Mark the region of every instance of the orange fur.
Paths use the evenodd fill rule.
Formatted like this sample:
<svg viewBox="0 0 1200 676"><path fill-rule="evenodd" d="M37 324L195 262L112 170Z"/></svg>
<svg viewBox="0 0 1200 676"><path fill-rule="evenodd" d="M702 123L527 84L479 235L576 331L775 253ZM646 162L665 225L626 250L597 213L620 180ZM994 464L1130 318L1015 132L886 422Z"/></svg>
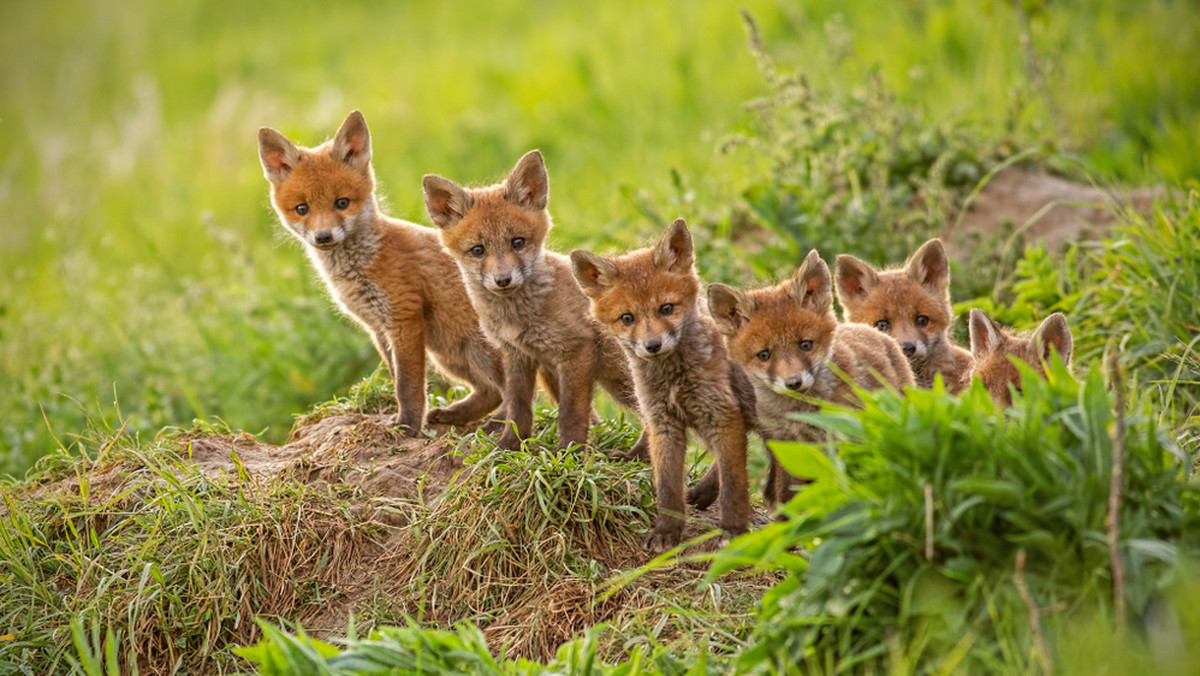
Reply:
<svg viewBox="0 0 1200 676"><path fill-rule="evenodd" d="M954 344L949 335L953 314L949 292L949 266L944 248L937 238L923 244L902 268L880 271L851 255L838 255L836 266L836 292L847 322L870 325L894 338L910 361L917 387L930 388L937 374L942 374L947 390L953 393L959 393L969 382L972 360L970 352Z"/></svg>
<svg viewBox="0 0 1200 676"><path fill-rule="evenodd" d="M499 352L485 339L453 260L442 251L434 230L385 216L379 211L370 159L370 136L363 116L356 110L347 117L334 139L312 149L298 147L277 131L264 127L259 131L259 149L265 175L271 186L271 198L282 224L301 241L340 309L367 331L394 379L400 421L410 435L417 435L425 422L425 349L444 372L473 386L473 394L453 405L428 411L428 424L461 425L483 417L500 405L503 374Z"/></svg>
<svg viewBox="0 0 1200 676"><path fill-rule="evenodd" d="M586 444L592 416L592 394L597 381L621 405L637 410L628 362L615 342L587 312L587 300L572 277L568 258L545 250L544 241L553 223L547 209L549 182L541 154L535 150L523 156L505 181L487 188L467 189L441 176L427 175L424 180L425 201L432 220L440 228L443 247L456 260L472 302L490 339L500 346L504 358L506 410L514 423L498 441L503 448L516 448L532 431L535 372L541 371L559 389L559 445ZM645 457L647 442L644 436L624 457Z"/></svg>
<svg viewBox="0 0 1200 676"><path fill-rule="evenodd" d="M1001 330L982 310L972 309L968 318L972 352L975 362L972 376L980 378L993 401L1006 406L1012 405L1012 391L1022 392L1021 373L1009 357L1015 357L1032 367L1041 377L1045 379L1045 360L1050 358L1051 350L1056 351L1065 364L1069 365L1073 343L1072 335L1064 317L1061 313L1055 313L1047 317L1030 336L1016 336Z"/></svg>
<svg viewBox="0 0 1200 676"><path fill-rule="evenodd" d="M728 360L721 337L699 302L700 281L695 271L691 236L683 220L678 219L655 247L640 250L609 260L584 251L572 251L575 277L591 300L591 313L618 341L632 363L638 401L650 435L650 453L659 515L643 546L655 552L677 546L682 535L685 492L687 431L692 429L714 456L714 468L685 497L702 510L720 496L721 526L730 535L746 531L750 515L746 462L748 430L753 427L753 390L743 372Z"/></svg>
<svg viewBox="0 0 1200 676"><path fill-rule="evenodd" d="M822 401L856 406L855 386L870 390L884 385L899 389L913 383L912 371L895 340L880 332L857 324L838 324L833 312L829 268L813 249L791 279L772 287L743 292L717 283L708 287L709 310L725 338L730 359L741 366L755 384L758 422L766 440L820 440L821 431L809 424L795 420L792 414L815 412ZM782 470L773 454L765 492L768 502L786 502L794 493L795 479Z"/></svg>

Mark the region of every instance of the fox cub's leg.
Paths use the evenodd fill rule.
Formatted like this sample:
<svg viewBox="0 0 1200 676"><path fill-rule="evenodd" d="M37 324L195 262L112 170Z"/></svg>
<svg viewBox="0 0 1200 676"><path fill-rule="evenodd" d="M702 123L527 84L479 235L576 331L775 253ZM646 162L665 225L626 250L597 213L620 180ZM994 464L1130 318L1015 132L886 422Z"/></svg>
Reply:
<svg viewBox="0 0 1200 676"><path fill-rule="evenodd" d="M688 503L701 510L707 509L717 498L720 490L719 471L719 464L714 460L702 477L688 490L686 498Z"/></svg>
<svg viewBox="0 0 1200 676"><path fill-rule="evenodd" d="M705 444L714 456L714 465L718 468L719 498L721 510L721 527L728 535L737 535L747 531L751 513L747 469L747 436L743 417L735 405L727 408L728 414L717 420L715 426L699 431Z"/></svg>
<svg viewBox="0 0 1200 676"><path fill-rule="evenodd" d="M393 371L395 378L395 391L400 410L399 424L405 427L407 436L419 436L423 425L426 401L425 378L425 323L423 317L418 315L404 318L396 322L391 338L391 351L393 355Z"/></svg>
<svg viewBox="0 0 1200 676"><path fill-rule="evenodd" d="M473 392L464 399L448 406L431 409L427 415L427 423L460 426L480 419L501 405L504 379L502 358L497 350L486 344L480 335L478 340L467 343L465 349L454 355L441 355L438 362L449 374L466 382L471 386Z"/></svg>
<svg viewBox="0 0 1200 676"><path fill-rule="evenodd" d="M559 407L558 411L559 447L566 448L572 444L587 444L592 416L592 405L596 366L596 350L585 347L578 351L570 361L559 366L558 373Z"/></svg>
<svg viewBox="0 0 1200 676"><path fill-rule="evenodd" d="M658 553L679 545L683 530L685 470L687 435L683 422L666 414L660 414L647 422L650 433L650 453L658 513L653 527L642 545L645 549Z"/></svg>
<svg viewBox="0 0 1200 676"><path fill-rule="evenodd" d="M533 359L515 349L505 346L502 350L504 365L504 378L505 384L504 405L506 414L513 424L507 425L504 433L498 442L500 447L509 450L519 449L521 439L528 438L532 431L533 415L533 401L537 369L537 364Z"/></svg>

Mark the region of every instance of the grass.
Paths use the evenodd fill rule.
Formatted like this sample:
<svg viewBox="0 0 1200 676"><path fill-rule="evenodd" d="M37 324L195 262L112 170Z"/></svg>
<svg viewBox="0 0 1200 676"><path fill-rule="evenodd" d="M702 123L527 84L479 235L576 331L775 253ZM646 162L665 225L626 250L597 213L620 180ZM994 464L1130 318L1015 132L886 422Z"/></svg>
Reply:
<svg viewBox="0 0 1200 676"><path fill-rule="evenodd" d="M0 16L0 208L14 224L0 248L0 470L0 495L0 671L112 673L354 671L473 668L496 673L753 673L798 663L814 673L1039 669L1038 631L1063 671L1174 671L1161 636L1195 637L1195 405L1196 178L1200 175L1200 77L1191 65L1200 19L1184 2L1108 0L1088 8L1049 3L748 3L757 31L747 34L735 8L710 0L677 6L619 1L588 9L550 3L292 5L273 0L237 8L201 3L5 3ZM756 530L720 554L644 560L635 546L650 516L647 469L586 455L556 455L552 409L539 410L536 438L523 453L500 453L484 435L452 434L468 469L445 487L420 474L408 499L375 491L376 464L414 449L372 421L278 474L235 460L221 473L192 462L197 440L282 443L293 426L389 409L389 385L366 338L335 313L302 254L274 224L253 146L256 127L271 124L306 145L321 141L356 106L371 122L377 174L393 215L424 221L417 179L427 171L490 182L531 146L544 150L554 181L552 246L607 250L637 245L675 214L696 224L701 274L714 282L780 276L812 245L831 256L848 247L893 261L946 220L997 163L1030 156L1038 167L1111 182L1166 183L1175 191L1149 215L1120 210L1118 231L1104 246L957 262L955 298L979 297L1017 326L1063 308L1076 331L1075 384L1060 371L1002 418L978 390L958 400L933 391L901 401L881 394L858 415L824 414L842 434L840 460L811 449L788 455L793 470L822 476L791 505L793 520ZM1146 629L1118 636L1103 514L1114 415L1102 360L1117 346L1127 373L1129 474L1122 516L1129 626ZM628 446L637 431L604 407L599 446ZM464 394L438 381L434 401ZM926 556L927 515L933 514L933 556ZM365 461L349 451L373 443Z"/></svg>
<svg viewBox="0 0 1200 676"><path fill-rule="evenodd" d="M755 265L740 251L759 251L772 240L754 231L728 244L749 212L740 204L772 160L754 153L717 153L727 135L755 135L758 116L742 111L742 102L768 95L734 8L709 0L677 6L622 1L584 10L565 5L509 2L443 5L344 4L334 10L272 1L235 8L200 2L97 5L68 0L58 3L5 3L0 12L0 208L15 225L0 245L0 376L8 384L0 398L0 471L19 474L93 419L122 420L140 434L213 416L281 442L293 413L348 389L377 364L368 340L333 311L303 257L274 223L254 149L254 130L266 123L310 145L330 135L349 109L361 107L372 127L377 173L394 215L424 221L418 178L431 170L473 181L492 181L532 146L545 151L554 180L555 246L606 249L641 243L659 218L681 215L719 225L703 230L719 253L705 258L707 276L728 282L779 272L784 260ZM842 101L862 94L873 75L922 121L967 120L987 139L1007 137L1078 152L1107 180L1193 179L1198 175L1197 78L1186 57L1200 32L1200 19L1183 3L1109 1L1096 8L1026 2L1031 40L1045 86L1032 79L1018 43L1021 22L1006 4L784 3L748 2L776 63L802 66L814 88ZM1054 91L1053 116L1043 97Z"/></svg>

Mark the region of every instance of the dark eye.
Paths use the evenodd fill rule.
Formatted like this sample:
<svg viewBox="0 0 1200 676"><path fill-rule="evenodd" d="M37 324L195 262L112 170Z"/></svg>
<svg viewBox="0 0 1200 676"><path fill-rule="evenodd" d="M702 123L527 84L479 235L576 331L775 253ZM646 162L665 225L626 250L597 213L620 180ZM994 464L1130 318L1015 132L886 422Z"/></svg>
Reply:
<svg viewBox="0 0 1200 676"><path fill-rule="evenodd" d="M349 199L344 197L338 198L335 202L335 208L339 210L343 210L347 209L350 203Z"/></svg>
<svg viewBox="0 0 1200 676"><path fill-rule="evenodd" d="M760 361L765 362L769 361L771 357L771 353L769 349L764 349L759 351L756 356Z"/></svg>
<svg viewBox="0 0 1200 676"><path fill-rule="evenodd" d="M659 312L660 316L667 316L672 314L674 307L672 303L666 303L659 308Z"/></svg>
<svg viewBox="0 0 1200 676"><path fill-rule="evenodd" d="M525 245L525 238L517 237L512 240L511 244L513 251L518 251L522 249Z"/></svg>
<svg viewBox="0 0 1200 676"><path fill-rule="evenodd" d="M629 313L625 313L620 316L620 320L624 325L628 326L633 324L635 320L634 316Z"/></svg>
<svg viewBox="0 0 1200 676"><path fill-rule="evenodd" d="M918 315L915 319L915 325L918 327L923 327L927 326L929 322L929 318L924 315Z"/></svg>
<svg viewBox="0 0 1200 676"><path fill-rule="evenodd" d="M813 342L810 340L803 340L799 342L799 347L802 351L807 352L811 351L813 348Z"/></svg>
<svg viewBox="0 0 1200 676"><path fill-rule="evenodd" d="M886 320L880 320L874 323L875 328L882 332L886 333L890 333L891 327L890 321Z"/></svg>
<svg viewBox="0 0 1200 676"><path fill-rule="evenodd" d="M485 252L485 248L481 245L476 245L472 247L467 251L474 257L479 258L484 256Z"/></svg>
<svg viewBox="0 0 1200 676"><path fill-rule="evenodd" d="M309 211L308 205L304 203L296 205L294 209L297 214L301 216L307 215Z"/></svg>

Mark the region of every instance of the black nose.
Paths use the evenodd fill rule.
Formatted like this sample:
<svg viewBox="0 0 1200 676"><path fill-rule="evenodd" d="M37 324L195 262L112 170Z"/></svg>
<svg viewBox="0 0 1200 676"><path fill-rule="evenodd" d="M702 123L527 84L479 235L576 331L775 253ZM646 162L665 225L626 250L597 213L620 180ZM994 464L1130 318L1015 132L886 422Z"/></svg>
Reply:
<svg viewBox="0 0 1200 676"><path fill-rule="evenodd" d="M645 342L645 348L649 353L653 354L658 352L661 348L662 344L660 340L656 339Z"/></svg>
<svg viewBox="0 0 1200 676"><path fill-rule="evenodd" d="M803 380L800 376L793 376L795 377L790 377L785 380L785 386L789 389L794 391L798 391L802 388Z"/></svg>
<svg viewBox="0 0 1200 676"><path fill-rule="evenodd" d="M329 243L333 241L333 234L329 231L322 231L315 234L315 242L319 244L325 244Z"/></svg>
<svg viewBox="0 0 1200 676"><path fill-rule="evenodd" d="M915 355L916 351L916 347L915 343L911 342L905 342L901 344L902 351L906 356L910 357Z"/></svg>
<svg viewBox="0 0 1200 676"><path fill-rule="evenodd" d="M503 276L496 276L494 280L497 286L501 288L504 288L510 285L512 279L511 275L505 275Z"/></svg>

